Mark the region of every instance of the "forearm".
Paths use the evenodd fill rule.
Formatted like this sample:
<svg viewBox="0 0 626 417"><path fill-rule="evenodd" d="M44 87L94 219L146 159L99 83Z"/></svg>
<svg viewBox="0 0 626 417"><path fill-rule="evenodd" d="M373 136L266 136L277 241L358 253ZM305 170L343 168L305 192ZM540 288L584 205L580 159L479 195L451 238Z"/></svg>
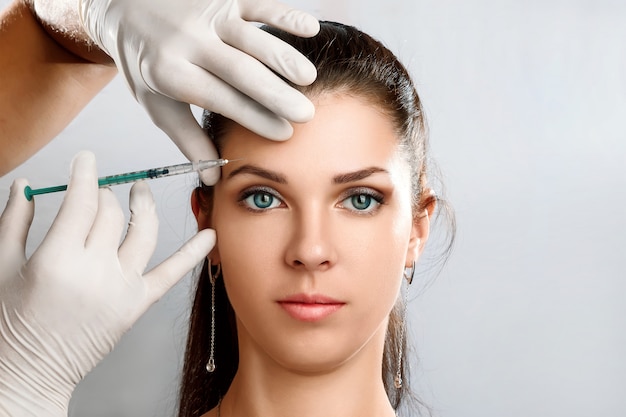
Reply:
<svg viewBox="0 0 626 417"><path fill-rule="evenodd" d="M53 39L67 50L90 62L111 65L113 64L113 60L95 44L86 32L80 20L79 13L79 5L80 1L74 0L16 0L26 3L37 18L44 29Z"/></svg>
<svg viewBox="0 0 626 417"><path fill-rule="evenodd" d="M3 11L0 17L0 77L2 84L0 91L0 176L5 174L26 160L56 136L116 74L116 69L112 62L106 63L102 52L89 46L85 37L81 38L78 26L65 33L56 24L69 24L59 21L50 23L46 30L35 17L27 4L17 1ZM96 60L98 64L88 60Z"/></svg>

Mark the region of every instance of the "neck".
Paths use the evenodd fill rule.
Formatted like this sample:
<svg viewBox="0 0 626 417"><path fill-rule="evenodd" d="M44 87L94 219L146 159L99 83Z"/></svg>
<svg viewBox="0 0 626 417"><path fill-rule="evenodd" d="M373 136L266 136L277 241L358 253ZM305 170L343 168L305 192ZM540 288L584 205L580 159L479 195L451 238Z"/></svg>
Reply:
<svg viewBox="0 0 626 417"><path fill-rule="evenodd" d="M395 413L388 400L381 377L382 354L385 332L383 328L361 350L343 363L322 370L305 372L278 363L254 347L254 342L240 338L240 359L239 368L231 386L221 403L221 417L285 417L289 416L310 417L326 417L330 415L346 417L394 417Z"/></svg>

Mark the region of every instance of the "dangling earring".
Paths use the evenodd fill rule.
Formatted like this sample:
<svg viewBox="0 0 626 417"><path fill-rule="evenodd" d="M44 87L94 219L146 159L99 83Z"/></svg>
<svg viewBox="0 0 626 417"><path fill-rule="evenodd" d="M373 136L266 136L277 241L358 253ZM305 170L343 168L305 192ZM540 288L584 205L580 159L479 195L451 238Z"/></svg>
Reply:
<svg viewBox="0 0 626 417"><path fill-rule="evenodd" d="M416 266L414 260L412 267L404 269L404 277L407 282L407 286L405 293L403 311L401 326L400 331L399 349L397 361L397 370L396 375L394 379L394 387L397 389L401 389L403 384L402 373L402 360L406 323L408 304L408 291L411 284L414 278Z"/></svg>
<svg viewBox="0 0 626 417"><path fill-rule="evenodd" d="M414 260L413 263L411 267L407 268L405 268L404 273L404 277L407 281L409 286L412 282L414 278L416 266L416 262Z"/></svg>
<svg viewBox="0 0 626 417"><path fill-rule="evenodd" d="M210 354L208 362L206 366L206 370L210 373L214 372L216 367L215 364L214 354L215 346L215 283L221 272L221 264L217 264L217 270L215 274L213 274L211 261L209 259L208 272L209 276L209 280L211 284L211 325L210 348Z"/></svg>

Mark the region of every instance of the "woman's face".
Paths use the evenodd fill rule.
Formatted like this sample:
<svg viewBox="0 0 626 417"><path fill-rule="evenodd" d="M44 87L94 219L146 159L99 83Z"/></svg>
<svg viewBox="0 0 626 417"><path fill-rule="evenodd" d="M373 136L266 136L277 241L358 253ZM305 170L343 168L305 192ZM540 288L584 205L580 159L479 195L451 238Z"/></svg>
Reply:
<svg viewBox="0 0 626 417"><path fill-rule="evenodd" d="M222 158L241 159L222 167L222 177L215 187L212 214L199 214L199 227L213 227L217 233L217 246L210 255L213 264L221 263L226 288L237 317L241 368L247 361L257 361L301 372L322 372L359 358L380 361L388 316L398 296L404 268L416 260L428 232L428 219L415 220L411 208L410 171L400 154L391 121L376 108L359 99L345 95L327 94L316 98L316 115L312 122L295 126L294 136L286 142L275 142L262 138L238 125L229 127L223 141Z"/></svg>

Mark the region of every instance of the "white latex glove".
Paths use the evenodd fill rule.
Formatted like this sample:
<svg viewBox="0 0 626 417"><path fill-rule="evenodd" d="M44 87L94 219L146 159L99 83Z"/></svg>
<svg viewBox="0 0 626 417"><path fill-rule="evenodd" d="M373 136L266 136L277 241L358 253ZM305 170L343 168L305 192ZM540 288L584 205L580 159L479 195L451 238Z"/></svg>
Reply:
<svg viewBox="0 0 626 417"><path fill-rule="evenodd" d="M287 140L294 132L289 122L307 122L314 116L314 106L306 97L290 87L269 69L299 85L309 85L316 78L316 69L306 58L289 45L259 29L253 22L261 22L307 38L319 32L319 22L312 16L272 0L78 0L81 16L85 29L98 46L111 56L124 76L136 98L147 110L154 123L167 133L186 156L191 160L216 158L216 154L192 114L188 103L222 114L264 137L277 140ZM202 180L210 185L218 179L219 169L203 172Z"/></svg>
<svg viewBox="0 0 626 417"><path fill-rule="evenodd" d="M210 230L201 231L173 255L148 273L143 273L156 245L158 222L151 193L146 183L138 183L133 186L130 197L131 220L125 239L118 245L124 228L124 215L113 193L107 189L98 189L94 156L84 151L75 158L68 190L58 215L43 242L28 260L24 254L26 238L33 216L34 204L24 197L25 180L17 180L12 186L9 200L0 220L0 416L66 416L71 395L78 382L110 351L121 337L143 313L186 273L205 257L215 243L215 233Z"/></svg>

